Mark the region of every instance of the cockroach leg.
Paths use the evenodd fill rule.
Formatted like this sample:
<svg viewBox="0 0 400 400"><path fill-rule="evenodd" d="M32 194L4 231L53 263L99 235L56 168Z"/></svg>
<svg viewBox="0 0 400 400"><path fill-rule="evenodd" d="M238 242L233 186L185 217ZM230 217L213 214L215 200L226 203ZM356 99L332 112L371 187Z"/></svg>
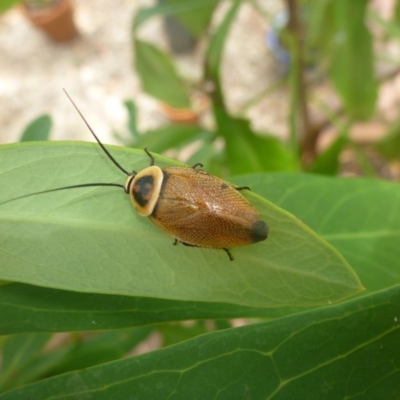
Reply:
<svg viewBox="0 0 400 400"><path fill-rule="evenodd" d="M146 147L144 150L146 153L150 158L151 162L150 161L150 166L152 166L156 163L155 162L154 158L148 150Z"/></svg>
<svg viewBox="0 0 400 400"><path fill-rule="evenodd" d="M192 169L196 169L198 167L203 168L203 164L201 163L197 163L193 165L192 168Z"/></svg>
<svg viewBox="0 0 400 400"><path fill-rule="evenodd" d="M229 250L230 249L224 248L223 249L227 254L231 262L232 261L234 260L234 259Z"/></svg>

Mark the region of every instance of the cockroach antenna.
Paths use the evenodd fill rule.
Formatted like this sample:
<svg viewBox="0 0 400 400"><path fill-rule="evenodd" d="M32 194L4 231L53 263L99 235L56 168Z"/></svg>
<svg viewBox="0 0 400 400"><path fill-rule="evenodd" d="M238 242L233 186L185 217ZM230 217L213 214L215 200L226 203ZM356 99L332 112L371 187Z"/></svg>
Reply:
<svg viewBox="0 0 400 400"><path fill-rule="evenodd" d="M91 127L81 112L67 92L63 87L63 90L66 95L88 128L95 139L105 153L114 164L117 168L118 168L128 176L132 175L124 169L112 156L96 135Z"/></svg>
<svg viewBox="0 0 400 400"><path fill-rule="evenodd" d="M10 202L29 197L58 191L72 189L90 187L101 187L99 186L108 187L114 187L123 188L126 193L126 189L124 185L114 183L96 182L94 183L89 183L67 186L52 189L30 193L25 195L20 196L1 202L0 201L0 206ZM95 139L105 153L108 157L114 164L114 165L128 176L133 175L128 172L117 162L95 134L93 130L76 105L65 89L62 89L78 113L81 117Z"/></svg>

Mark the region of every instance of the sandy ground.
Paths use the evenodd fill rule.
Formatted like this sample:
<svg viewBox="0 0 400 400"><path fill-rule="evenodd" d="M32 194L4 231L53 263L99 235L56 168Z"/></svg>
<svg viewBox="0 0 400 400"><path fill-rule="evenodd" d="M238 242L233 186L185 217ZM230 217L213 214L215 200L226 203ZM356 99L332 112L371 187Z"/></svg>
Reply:
<svg viewBox="0 0 400 400"><path fill-rule="evenodd" d="M126 118L122 104L124 98L137 98L140 93L139 83L132 70L132 55L129 35L132 16L140 4L136 2L121 0L115 1L101 0L99 1L75 1L76 9L76 21L81 36L66 44L57 44L52 42L39 31L30 25L17 8L1 16L0 33L0 41L2 45L2 56L0 62L0 97L2 105L0 115L2 129L0 136L2 142L16 142L27 123L42 113L50 113L54 122L51 139L91 140L89 134L61 89L66 88L100 136L107 142L115 142L111 134L113 128L122 128Z"/></svg>

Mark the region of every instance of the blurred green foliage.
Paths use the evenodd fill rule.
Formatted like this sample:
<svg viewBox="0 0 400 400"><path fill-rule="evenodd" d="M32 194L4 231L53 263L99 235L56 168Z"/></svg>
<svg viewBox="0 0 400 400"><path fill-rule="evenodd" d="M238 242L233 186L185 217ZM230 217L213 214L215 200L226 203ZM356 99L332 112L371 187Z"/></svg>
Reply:
<svg viewBox="0 0 400 400"><path fill-rule="evenodd" d="M49 115L46 114L38 117L29 124L25 129L21 136L20 140L21 142L32 141L44 141L49 139L52 125L52 121Z"/></svg>
<svg viewBox="0 0 400 400"><path fill-rule="evenodd" d="M301 134L308 135L301 131L295 117L293 119L293 137L298 143L287 144L277 139L273 132L255 132L245 120L232 115L226 109L224 95L221 85L220 69L224 46L232 24L241 6L241 2L235 2L217 28L209 35L210 16L216 7L217 1L197 2L190 3L183 0L167 1L138 13L134 19L132 32L136 65L147 65L136 69L142 81L144 90L155 98L178 108L190 108L187 103L190 98L190 84L172 68L173 59L159 48L156 52L154 45L139 40L140 27L150 18L161 15L175 15L182 23L192 15L202 14L202 26L196 25L196 34L208 35L208 44L203 63L204 67L202 82L197 82L196 87L213 87L212 92L208 94L216 126L211 142L208 138L202 142L202 146L208 147L210 165L214 165L216 159L221 167L218 172L226 176L252 172L290 171L301 170L303 153L308 150L301 147ZM323 0L316 3L301 1L301 16L305 28L303 50L309 64L316 68L322 65L341 99L348 128L356 121L368 119L373 115L377 96L378 84L374 74L374 64L375 60L370 33L366 23L368 2L364 0L349 2L345 0ZM343 136L321 155L316 157L309 166L310 171L329 174L336 174L339 168L339 157L342 151L349 143L350 139ZM178 141L175 135L165 135L165 127L161 127L158 135L164 144L163 152L169 148L181 148L184 140L186 145L199 139L195 130ZM299 51L290 45L290 33L284 29L276 34L289 46L287 51ZM293 99L299 96L297 85L288 82ZM214 143L222 138L225 145L222 149L216 150ZM293 101L291 115L295 116L297 112L298 102ZM130 144L135 147L141 147L135 138ZM163 73L156 72L163 65ZM154 138L158 134L152 130L151 134ZM297 68L296 63L292 63L291 68ZM144 53L143 48L153 49Z"/></svg>

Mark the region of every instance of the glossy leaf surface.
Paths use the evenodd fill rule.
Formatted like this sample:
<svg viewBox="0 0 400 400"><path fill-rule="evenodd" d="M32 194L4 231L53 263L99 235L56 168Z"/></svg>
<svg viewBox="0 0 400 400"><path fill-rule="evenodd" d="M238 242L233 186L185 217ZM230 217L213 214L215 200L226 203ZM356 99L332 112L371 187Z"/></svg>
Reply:
<svg viewBox="0 0 400 400"><path fill-rule="evenodd" d="M132 397L133 392L137 398L208 399L230 400L238 398L273 399L305 398L325 400L343 398L363 399L396 398L399 390L400 330L399 318L400 308L400 290L398 286L363 298L265 323L257 324L210 333L161 350L79 371L65 374L30 385L22 389L3 394L0 399L39 398L43 400L56 398L71 399L79 397L102 399Z"/></svg>
<svg viewBox="0 0 400 400"><path fill-rule="evenodd" d="M398 205L400 201L400 189L399 184L371 179L342 179L303 174L272 174L268 175L252 175L252 190L291 212L311 227L342 253L356 271L367 290L376 290L383 289L400 282L400 271L398 267L398 261L400 257L400 249L398 245L400 238L400 211ZM246 181L246 177L241 177L240 182Z"/></svg>
<svg viewBox="0 0 400 400"><path fill-rule="evenodd" d="M167 299L232 303L248 306L275 307L325 304L350 295L361 289L358 279L340 254L317 236L306 226L291 215L250 192L245 193L270 227L269 240L253 245L232 249L235 261L231 263L224 251L172 246L173 240L135 212L127 195L119 188L86 188L62 191L26 198L0 205L0 279L75 291L163 298ZM111 182L124 184L125 178L102 153L97 145L80 143L30 143L25 145L7 145L0 148L0 184L3 189L1 201L32 192L68 185L90 182ZM112 153L125 168L139 170L148 165L148 158L143 152L111 147ZM156 163L161 166L175 164L169 160L156 157Z"/></svg>
<svg viewBox="0 0 400 400"><path fill-rule="evenodd" d="M232 304L207 302L203 301L182 301L140 297L109 295L58 290L23 284L10 284L0 287L0 335L30 332L48 332L85 331L122 328L146 325L163 322L201 319L254 317L273 318L297 311L295 308L273 308L249 307Z"/></svg>

